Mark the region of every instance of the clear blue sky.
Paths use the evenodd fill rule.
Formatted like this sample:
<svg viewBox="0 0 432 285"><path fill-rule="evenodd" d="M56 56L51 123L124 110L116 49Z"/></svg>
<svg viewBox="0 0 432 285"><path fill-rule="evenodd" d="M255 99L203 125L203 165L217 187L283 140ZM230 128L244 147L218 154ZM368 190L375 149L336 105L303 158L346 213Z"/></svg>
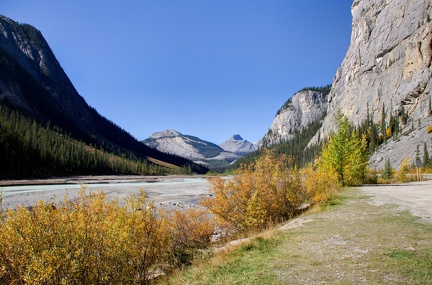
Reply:
<svg viewBox="0 0 432 285"><path fill-rule="evenodd" d="M348 49L351 32L351 0L137 0L124 1L78 0L0 0L0 14L19 22L31 24L42 32L63 68L80 94L86 101L103 115L142 141L154 132L171 129L217 143L221 143L236 133L253 142L261 139L268 129L278 109L299 89L309 86L323 86L331 82Z"/></svg>

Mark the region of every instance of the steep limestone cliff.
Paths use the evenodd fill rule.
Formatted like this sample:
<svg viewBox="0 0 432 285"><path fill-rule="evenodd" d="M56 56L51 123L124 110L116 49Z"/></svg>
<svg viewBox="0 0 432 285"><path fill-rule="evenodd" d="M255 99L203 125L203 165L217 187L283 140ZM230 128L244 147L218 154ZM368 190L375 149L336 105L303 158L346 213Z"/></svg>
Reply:
<svg viewBox="0 0 432 285"><path fill-rule="evenodd" d="M368 107L373 116L376 123L381 119L381 113L383 104L387 112L387 120L392 112L392 115L401 117L403 112L408 113L408 121L403 127L402 133L408 133L410 128L420 129L431 123L432 55L432 2L428 0L355 0L352 6L353 23L352 28L351 43L343 63L337 71L328 100L328 114L324 121L323 126L313 141L313 143L326 136L335 128L334 115L339 108L356 126L366 119ZM385 159L390 157L395 168L400 165L400 156L394 157L402 151L412 159L415 154L416 147L425 142L431 147L431 138L424 130L416 135L410 134L411 139L405 143L391 142L392 147L382 146L388 150L372 157L371 162L375 168L382 168Z"/></svg>
<svg viewBox="0 0 432 285"><path fill-rule="evenodd" d="M296 131L300 131L302 128L306 127L315 121L322 118L326 111L327 107L327 102L328 92L324 91L304 90L293 95L277 113L267 133L261 141L261 146L267 147L291 139L294 135Z"/></svg>

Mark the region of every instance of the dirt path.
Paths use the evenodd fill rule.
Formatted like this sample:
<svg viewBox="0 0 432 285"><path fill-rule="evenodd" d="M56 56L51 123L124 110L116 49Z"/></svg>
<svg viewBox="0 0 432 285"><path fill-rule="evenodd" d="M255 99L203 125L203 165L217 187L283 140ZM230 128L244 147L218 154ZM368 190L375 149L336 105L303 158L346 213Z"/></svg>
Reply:
<svg viewBox="0 0 432 285"><path fill-rule="evenodd" d="M372 197L371 203L375 205L380 205L391 204L398 205L399 210L407 210L416 216L420 217L422 222L428 223L432 224L432 180L403 184L381 185L373 185L360 187L361 192L366 195Z"/></svg>

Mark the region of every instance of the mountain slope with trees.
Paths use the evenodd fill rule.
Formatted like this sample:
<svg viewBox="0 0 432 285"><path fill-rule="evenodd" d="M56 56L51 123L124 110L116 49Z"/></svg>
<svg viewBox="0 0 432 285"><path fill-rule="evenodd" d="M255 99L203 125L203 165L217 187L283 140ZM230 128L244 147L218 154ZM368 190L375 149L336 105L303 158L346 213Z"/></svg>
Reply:
<svg viewBox="0 0 432 285"><path fill-rule="evenodd" d="M104 149L122 156L132 156L143 161L150 160L157 163L186 168L198 173L205 173L207 169L188 160L177 156L163 153L148 147L137 140L124 130L106 118L100 115L94 108L90 107L78 93L56 59L49 46L39 31L30 25L18 23L4 16L0 16L0 103L12 110L17 110L24 115L35 119L38 124L58 128L63 134L67 134L70 138L94 146L98 149Z"/></svg>

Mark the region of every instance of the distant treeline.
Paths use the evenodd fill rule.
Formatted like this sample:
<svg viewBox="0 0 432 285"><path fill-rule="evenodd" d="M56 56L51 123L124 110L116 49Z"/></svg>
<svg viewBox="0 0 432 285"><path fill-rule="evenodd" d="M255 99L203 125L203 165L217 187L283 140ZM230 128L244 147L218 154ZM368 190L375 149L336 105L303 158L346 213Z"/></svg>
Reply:
<svg viewBox="0 0 432 285"><path fill-rule="evenodd" d="M0 178L14 178L43 177L84 174L89 175L118 174L130 174L151 175L167 173L168 169L139 158L130 153L109 152L101 147L92 146L73 139L59 129L49 124L43 125L17 111L0 104Z"/></svg>
<svg viewBox="0 0 432 285"><path fill-rule="evenodd" d="M303 88L297 92L310 91L320 92L325 93L329 93L331 89L332 85L333 84L329 84L324 86L318 87L307 87Z"/></svg>

